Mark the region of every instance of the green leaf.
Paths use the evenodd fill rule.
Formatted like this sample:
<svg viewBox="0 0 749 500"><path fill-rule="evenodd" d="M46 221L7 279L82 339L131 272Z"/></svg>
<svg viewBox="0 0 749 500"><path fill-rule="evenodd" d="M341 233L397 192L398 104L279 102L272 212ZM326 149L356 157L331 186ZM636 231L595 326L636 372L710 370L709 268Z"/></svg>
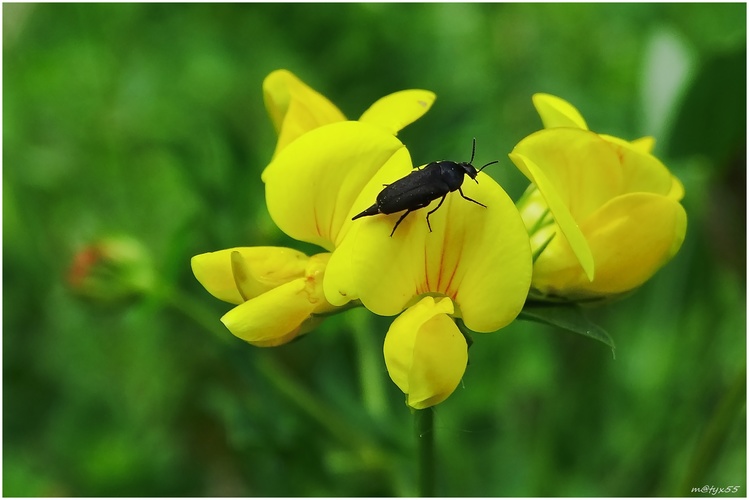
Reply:
<svg viewBox="0 0 749 500"><path fill-rule="evenodd" d="M589 320L579 306L574 304L554 304L528 301L519 315L519 319L537 322L558 327L572 332L577 333L601 342L610 347L615 357L615 347L614 342L610 335L602 328Z"/></svg>

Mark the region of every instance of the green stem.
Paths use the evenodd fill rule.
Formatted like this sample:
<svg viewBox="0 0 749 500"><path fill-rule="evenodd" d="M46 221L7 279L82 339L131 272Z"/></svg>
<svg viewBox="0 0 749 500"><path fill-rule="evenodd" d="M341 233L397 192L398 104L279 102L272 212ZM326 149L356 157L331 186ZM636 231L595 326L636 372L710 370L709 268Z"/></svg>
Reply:
<svg viewBox="0 0 749 500"><path fill-rule="evenodd" d="M313 396L271 356L260 356L254 363L258 371L276 390L340 441L356 451L367 466L387 470L393 459L366 435L347 423L338 413ZM206 307L202 301L198 301L178 290L164 287L158 290L157 296L176 310L180 312L211 333L227 347L233 343L231 337L210 308Z"/></svg>
<svg viewBox="0 0 749 500"><path fill-rule="evenodd" d="M158 289L156 296L171 307L193 321L202 328L211 333L214 337L225 345L229 344L231 339L227 332L226 328L221 324L213 310L204 305L204 302L195 300L190 296L178 290L166 287L162 287Z"/></svg>
<svg viewBox="0 0 749 500"><path fill-rule="evenodd" d="M323 403L303 387L273 358L267 356L263 356L255 360L255 365L260 373L284 396L341 442L357 452L360 458L366 467L387 470L393 458L378 447L371 439L349 424L337 413Z"/></svg>
<svg viewBox="0 0 749 500"><path fill-rule="evenodd" d="M414 414L415 418L415 436L417 441L418 453L418 478L419 496L424 497L431 497L435 496L435 468L434 423L434 413L432 407L421 410L416 410Z"/></svg>
<svg viewBox="0 0 749 500"><path fill-rule="evenodd" d="M368 413L381 423L385 420L388 411L386 393L383 383L382 356L382 341L372 329L372 315L367 311L362 309L348 312L353 331L358 360L358 365L360 373L360 381L363 401Z"/></svg>

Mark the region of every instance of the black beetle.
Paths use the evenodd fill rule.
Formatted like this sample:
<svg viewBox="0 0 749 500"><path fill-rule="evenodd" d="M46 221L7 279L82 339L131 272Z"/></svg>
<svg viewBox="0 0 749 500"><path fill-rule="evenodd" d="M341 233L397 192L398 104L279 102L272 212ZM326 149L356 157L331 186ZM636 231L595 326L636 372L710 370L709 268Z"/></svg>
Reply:
<svg viewBox="0 0 749 500"><path fill-rule="evenodd" d="M386 186L377 196L375 204L352 218L354 220L361 217L379 214L391 214L406 210L396 223L390 235L391 238L398 226L410 212L426 207L434 200L441 197L439 204L426 215L429 231L432 232L428 217L440 207L448 193L458 190L461 196L465 199L486 208L483 204L464 195L461 188L465 174L476 182L477 174L487 166L498 163L498 160L488 163L477 170L472 164L474 158L476 141L474 137L471 158L469 162L438 161L429 163L421 169L417 169L406 176Z"/></svg>

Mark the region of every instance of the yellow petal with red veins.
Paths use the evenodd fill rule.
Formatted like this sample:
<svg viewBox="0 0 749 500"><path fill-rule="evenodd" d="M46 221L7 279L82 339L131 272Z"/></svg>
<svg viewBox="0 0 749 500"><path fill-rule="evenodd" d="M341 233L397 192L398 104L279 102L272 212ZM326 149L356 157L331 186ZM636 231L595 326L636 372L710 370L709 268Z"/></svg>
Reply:
<svg viewBox="0 0 749 500"><path fill-rule="evenodd" d="M236 336L252 344L260 346L273 346L282 344L291 340L297 335L302 324L309 319L316 305L310 302L305 278L299 278L279 286L235 307L221 318L225 326Z"/></svg>
<svg viewBox="0 0 749 500"><path fill-rule="evenodd" d="M303 253L289 248L279 247L237 247L219 251L206 253L195 256L191 259L191 267L196 278L213 296L224 301L237 304L291 280L303 276L309 258ZM238 283L242 286L243 294L239 292ZM235 276L235 271L240 271L242 276ZM233 262L232 253L238 253Z"/></svg>
<svg viewBox="0 0 749 500"><path fill-rule="evenodd" d="M457 387L465 371L468 359L466 342L459 329L448 315L453 313L453 304L447 297L436 300L432 297L425 297L400 315L392 324L386 336L384 344L384 353L386 365L391 378L407 397L407 404L412 408L421 409L435 405L445 400Z"/></svg>
<svg viewBox="0 0 749 500"><path fill-rule="evenodd" d="M271 72L263 82L264 102L278 135L278 140L275 155L301 135L320 126L347 120L341 112L335 105L321 94L308 86L292 73L284 69Z"/></svg>
<svg viewBox="0 0 749 500"><path fill-rule="evenodd" d="M543 124L546 129L561 127L570 127L588 130L587 124L582 116L577 109L568 102L558 97L549 94L537 93L532 96L533 103L542 120Z"/></svg>
<svg viewBox="0 0 749 500"><path fill-rule="evenodd" d="M580 272L575 270L574 257L566 242L554 240L537 261L534 271L534 286L545 293L563 289L566 297L616 294L630 290L643 284L678 251L684 239L687 221L686 213L680 203L666 197L649 193L631 193L613 199L587 220L582 223L581 228L587 239L596 263L596 277L590 284Z"/></svg>
<svg viewBox="0 0 749 500"><path fill-rule="evenodd" d="M389 234L402 213L366 217L356 220L329 262L324 287L326 296L331 303L339 305L357 296L367 308L379 315L395 315L411 304L418 297L425 294L446 295L454 300L466 325L473 330L481 332L495 331L511 322L521 309L529 289L532 266L528 236L521 218L512 201L497 183L487 175L479 174L479 184L467 180L462 187L464 195L485 204L488 209L462 198L458 192L449 193L442 205L429 219L433 231L429 232L425 218L428 212L437 207L438 200L406 217L391 238ZM367 189L372 196L378 183L395 181L398 177L388 179L376 177Z"/></svg>
<svg viewBox="0 0 749 500"><path fill-rule="evenodd" d="M396 92L378 100L360 117L359 121L381 126L389 133L395 134L424 115L430 108L436 97L434 93L429 91L413 89Z"/></svg>
<svg viewBox="0 0 749 500"><path fill-rule="evenodd" d="M279 228L293 238L315 244L332 251L341 229L351 221L351 208L362 189L377 171L399 151L406 149L400 141L377 126L358 122L344 122L318 128L304 135L280 152L266 170L264 179L266 184L266 201L271 217ZM410 166L410 160L406 154L403 161Z"/></svg>

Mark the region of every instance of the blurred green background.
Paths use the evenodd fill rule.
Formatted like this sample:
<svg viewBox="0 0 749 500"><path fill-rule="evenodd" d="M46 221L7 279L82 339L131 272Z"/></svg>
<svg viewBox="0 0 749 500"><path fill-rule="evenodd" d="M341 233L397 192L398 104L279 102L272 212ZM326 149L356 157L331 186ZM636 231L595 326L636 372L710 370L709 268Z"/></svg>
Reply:
<svg viewBox="0 0 749 500"><path fill-rule="evenodd" d="M505 156L518 140L542 127L529 99L534 92L553 92L578 106L593 130L630 139L654 134L657 154L685 184L689 228L679 255L633 296L591 314L617 342L616 359L603 344L552 328L518 321L497 334L476 336L463 386L436 409L438 494L449 496L690 496L693 486L739 486L738 496L746 496L746 10L744 4L368 4L198 5L3 4L3 494L7 496L383 496L416 494L412 418L398 389L388 380L380 348L390 320L357 309L331 319L297 343L273 349L254 348L231 336L218 321L230 306L211 297L191 276L190 256L227 247L276 244L311 250L279 233L266 212L260 173L272 154L276 139L263 106L261 83L270 70L287 68L335 102L352 119L385 94L407 88L429 88L439 96L431 112L400 134L418 164L441 158L467 160L472 136L477 138L477 163L501 160L490 172L516 200L527 184ZM68 280L72 262L89 245L114 234L132 237L143 246L158 282L157 292L129 298L98 287L85 299Z"/></svg>

